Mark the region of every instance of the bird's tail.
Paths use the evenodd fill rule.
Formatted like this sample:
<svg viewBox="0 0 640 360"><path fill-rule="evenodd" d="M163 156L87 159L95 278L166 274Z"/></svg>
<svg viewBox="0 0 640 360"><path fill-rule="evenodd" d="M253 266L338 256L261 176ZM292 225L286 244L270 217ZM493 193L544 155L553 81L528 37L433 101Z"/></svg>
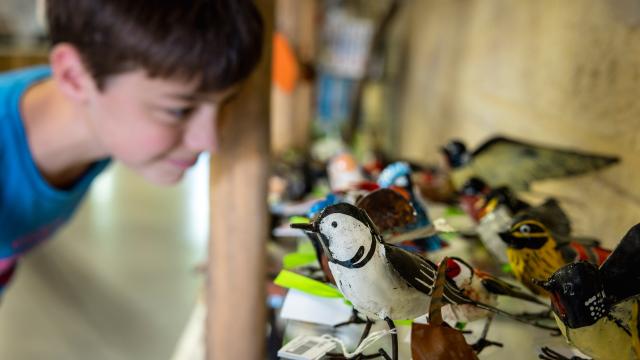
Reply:
<svg viewBox="0 0 640 360"><path fill-rule="evenodd" d="M488 311L497 314L510 318L514 320L534 326L543 329L555 331L560 331L556 326L551 326L543 324L529 318L516 315L485 303L473 300L463 294L461 290L451 281L447 280L445 283L443 295L444 300L450 303L459 305L466 304L474 306Z"/></svg>
<svg viewBox="0 0 640 360"><path fill-rule="evenodd" d="M482 285L490 292L498 295L502 295L520 299L533 303L545 306L549 305L535 296L524 292L519 289L518 288L500 280L489 278L485 278L487 279L482 279Z"/></svg>
<svg viewBox="0 0 640 360"><path fill-rule="evenodd" d="M480 302L474 302L474 306L512 319L535 327L547 330L555 331L559 331L559 328L557 326L547 325L531 319L530 318L522 317L500 309L490 305Z"/></svg>

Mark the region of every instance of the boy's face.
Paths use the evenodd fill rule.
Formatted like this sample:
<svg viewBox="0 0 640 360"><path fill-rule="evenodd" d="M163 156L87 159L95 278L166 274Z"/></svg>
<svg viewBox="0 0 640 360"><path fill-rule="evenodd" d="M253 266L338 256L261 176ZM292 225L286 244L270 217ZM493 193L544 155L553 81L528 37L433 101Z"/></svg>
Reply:
<svg viewBox="0 0 640 360"><path fill-rule="evenodd" d="M194 91L197 83L148 77L145 71L139 70L113 76L108 79L103 90L93 92L87 103L92 130L99 146L112 157L120 161L152 182L162 184L173 184L180 180L187 169L194 165L199 154L204 151L215 151L217 147L217 116L222 105L236 91L235 87L220 92L201 94Z"/></svg>

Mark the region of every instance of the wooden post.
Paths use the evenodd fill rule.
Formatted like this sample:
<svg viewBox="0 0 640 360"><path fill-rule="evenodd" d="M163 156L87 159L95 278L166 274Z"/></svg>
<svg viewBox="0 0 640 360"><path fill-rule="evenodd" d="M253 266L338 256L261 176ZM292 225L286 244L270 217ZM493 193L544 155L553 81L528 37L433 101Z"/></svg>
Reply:
<svg viewBox="0 0 640 360"><path fill-rule="evenodd" d="M306 150L310 139L310 129L314 114L313 108L314 86L313 81L306 79L301 75L295 89L289 94L274 84L272 90L271 148L275 155L279 155L293 148L300 150ZM302 63L311 64L316 54L317 23L315 20L318 9L318 0L275 0L276 11L275 28L287 38L292 46L298 58Z"/></svg>
<svg viewBox="0 0 640 360"><path fill-rule="evenodd" d="M269 151L269 107L271 40L273 24L273 0L256 0L265 21L264 51L259 66L244 86L236 101L224 110L220 139L220 151L211 158L211 235L209 247L206 352L206 359L264 359L266 336L266 298L265 294L266 266L266 240L268 235L267 186Z"/></svg>

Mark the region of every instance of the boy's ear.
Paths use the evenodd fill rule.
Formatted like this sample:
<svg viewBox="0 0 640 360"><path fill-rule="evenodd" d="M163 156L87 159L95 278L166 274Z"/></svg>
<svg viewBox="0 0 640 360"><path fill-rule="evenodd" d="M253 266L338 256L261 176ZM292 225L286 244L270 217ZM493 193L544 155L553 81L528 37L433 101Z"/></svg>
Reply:
<svg viewBox="0 0 640 360"><path fill-rule="evenodd" d="M77 48L70 44L66 43L55 44L51 51L49 58L54 80L61 91L72 100L77 102L84 103L91 97L89 96L97 91L97 87L91 74L85 65Z"/></svg>

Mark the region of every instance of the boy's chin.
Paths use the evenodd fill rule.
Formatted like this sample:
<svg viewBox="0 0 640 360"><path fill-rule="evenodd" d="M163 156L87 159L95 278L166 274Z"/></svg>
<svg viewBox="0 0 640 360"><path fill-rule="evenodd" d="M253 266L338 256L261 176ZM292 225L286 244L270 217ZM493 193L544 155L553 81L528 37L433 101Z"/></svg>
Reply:
<svg viewBox="0 0 640 360"><path fill-rule="evenodd" d="M149 172L142 172L141 175L148 181L156 185L163 186L171 186L175 185L181 181L184 176L184 172L171 172L173 173L148 171Z"/></svg>

